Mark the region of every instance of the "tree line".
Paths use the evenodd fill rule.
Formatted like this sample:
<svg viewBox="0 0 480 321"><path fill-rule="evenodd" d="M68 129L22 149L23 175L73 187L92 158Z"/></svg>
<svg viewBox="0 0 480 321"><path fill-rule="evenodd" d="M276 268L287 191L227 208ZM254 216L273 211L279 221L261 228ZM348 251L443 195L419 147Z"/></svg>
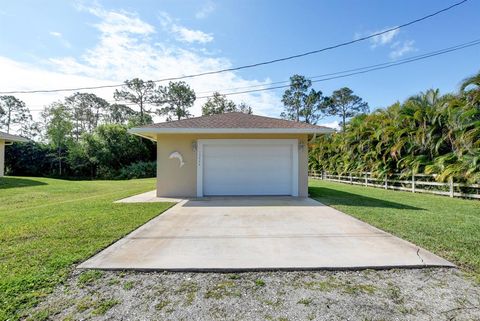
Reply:
<svg viewBox="0 0 480 321"><path fill-rule="evenodd" d="M431 89L409 98L402 103L398 102L386 108L355 116L346 123L343 131L330 135L318 137L311 145L309 164L311 169L341 174L365 172L370 172L379 177L387 177L395 172L407 177L417 173L437 174L437 180L444 181L450 178L471 183L480 181L480 73L461 82L459 93L442 95L439 91Z"/></svg>
<svg viewBox="0 0 480 321"><path fill-rule="evenodd" d="M44 108L38 121L34 121L25 103L14 96L0 96L0 130L10 132L15 128L17 133L33 140L28 143L19 143L9 147L6 151L6 168L9 175L49 176L85 178L116 178L149 177L155 175L155 146L151 141L127 134L128 128L153 123L153 115L163 116L168 121L191 117L189 110L194 104L196 97L195 92L184 82L171 82L164 86L158 85L154 82L136 78L125 81L124 85L113 93L114 103L110 103L104 99L92 93L75 93ZM202 115L209 115L234 111L252 113L252 108L244 103L237 104L216 92L202 105Z"/></svg>

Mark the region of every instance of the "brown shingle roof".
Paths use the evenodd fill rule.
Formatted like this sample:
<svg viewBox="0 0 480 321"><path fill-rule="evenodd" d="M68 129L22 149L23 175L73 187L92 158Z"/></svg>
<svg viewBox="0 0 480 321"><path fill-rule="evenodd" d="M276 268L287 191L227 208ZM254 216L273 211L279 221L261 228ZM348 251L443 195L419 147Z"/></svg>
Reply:
<svg viewBox="0 0 480 321"><path fill-rule="evenodd" d="M169 128L174 129L228 129L299 129L322 130L329 131L331 128L299 122L262 116L247 114L239 112L232 112L228 113L218 114L185 119L142 126L142 128L152 128L165 129Z"/></svg>
<svg viewBox="0 0 480 321"><path fill-rule="evenodd" d="M29 140L25 138L20 136L14 135L0 131L0 139L13 142L17 141L20 142L26 142Z"/></svg>

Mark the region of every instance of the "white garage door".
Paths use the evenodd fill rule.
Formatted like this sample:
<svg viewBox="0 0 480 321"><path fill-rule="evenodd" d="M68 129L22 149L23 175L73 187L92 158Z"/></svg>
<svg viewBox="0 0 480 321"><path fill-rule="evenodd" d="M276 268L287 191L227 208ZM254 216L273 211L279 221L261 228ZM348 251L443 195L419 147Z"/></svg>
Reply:
<svg viewBox="0 0 480 321"><path fill-rule="evenodd" d="M296 141L290 140L208 140L203 143L201 149L202 165L202 188L204 196L225 195L297 195L296 186L298 186L294 169L297 163L295 159L298 155L295 145Z"/></svg>

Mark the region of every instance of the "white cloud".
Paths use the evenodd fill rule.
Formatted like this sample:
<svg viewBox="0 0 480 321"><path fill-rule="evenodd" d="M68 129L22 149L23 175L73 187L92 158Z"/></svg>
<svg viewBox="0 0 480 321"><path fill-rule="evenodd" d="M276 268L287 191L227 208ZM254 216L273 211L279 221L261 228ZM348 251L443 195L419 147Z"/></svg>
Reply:
<svg viewBox="0 0 480 321"><path fill-rule="evenodd" d="M322 123L318 125L323 126L324 126L334 129L339 130L340 128L340 122L338 121L331 121L333 122Z"/></svg>
<svg viewBox="0 0 480 321"><path fill-rule="evenodd" d="M62 33L57 31L50 31L49 33L51 36L56 38L59 39L59 40L63 46L67 48L71 48L72 46L70 42L65 39L64 38Z"/></svg>
<svg viewBox="0 0 480 321"><path fill-rule="evenodd" d="M167 41L158 34L153 26L140 19L137 14L124 11L107 11L101 8L81 8L100 18L98 23L93 26L99 31L97 45L87 49L79 56L71 56L51 57L38 67L0 56L0 87L3 91L21 89L25 90L34 89L69 88L121 83L125 80L137 77L147 80L152 80L183 75L199 73L232 67L229 59L205 54L200 51L182 47ZM271 80L246 80L232 71L185 80L197 92L216 90L220 91L230 88L267 84ZM228 97L237 102L243 101L251 105L255 114L274 116L278 116L282 110L279 97L272 92L259 92L230 96ZM23 94L17 96L33 109L40 109L44 106L73 93L71 92L27 95ZM114 89L88 90L112 102ZM191 111L194 115L201 115L201 106L206 99L198 99ZM156 121L162 120L157 116Z"/></svg>
<svg viewBox="0 0 480 321"><path fill-rule="evenodd" d="M414 40L396 40L400 33L400 29L396 29L385 33L371 38L370 41L370 47L372 50L378 47L388 46L391 50L388 56L392 59L397 59L410 52L418 50L414 46ZM354 39L358 39L362 37L383 32L387 30L392 29L392 27L388 27L381 30L376 31L367 33L362 33L358 32L354 34Z"/></svg>
<svg viewBox="0 0 480 321"><path fill-rule="evenodd" d="M392 42L397 35L398 37L398 35L400 31L401 30L397 29L382 34L374 37L370 39L371 45L372 48L376 48L378 46L383 46L388 44ZM373 32L370 34L374 34L382 32L392 28L385 28L385 29Z"/></svg>
<svg viewBox="0 0 480 321"><path fill-rule="evenodd" d="M205 33L199 30L193 30L183 27L184 26L173 25L172 27L172 31L177 34L177 40L184 42L191 43L196 42L204 44L213 41L214 37L210 34Z"/></svg>
<svg viewBox="0 0 480 321"><path fill-rule="evenodd" d="M389 55L391 59L397 59L410 52L418 51L417 50L414 46L414 41L412 40L406 40L406 41L394 43L391 47L393 49L390 53L390 55Z"/></svg>
<svg viewBox="0 0 480 321"><path fill-rule="evenodd" d="M204 44L213 41L214 38L213 35L206 33L200 30L195 30L187 28L174 22L174 20L167 13L163 12L159 15L160 21L164 29L172 33L177 41L188 43L197 43Z"/></svg>
<svg viewBox="0 0 480 321"><path fill-rule="evenodd" d="M210 15L215 9L216 7L215 3L212 1L207 1L197 13L196 11L195 17L198 19L203 19Z"/></svg>
<svg viewBox="0 0 480 321"><path fill-rule="evenodd" d="M0 70L2 70L2 76L0 76L0 87L3 91L41 89L82 87L96 85L110 85L116 82L102 80L94 78L77 75L72 75L54 71L49 71L33 65L16 61L12 59L0 56ZM15 96L24 101L30 109L34 110L34 114L38 114L39 110L53 102L61 99L65 96L72 93L67 92L63 93L20 94L15 94ZM111 90L94 91L103 97L107 97L111 100Z"/></svg>

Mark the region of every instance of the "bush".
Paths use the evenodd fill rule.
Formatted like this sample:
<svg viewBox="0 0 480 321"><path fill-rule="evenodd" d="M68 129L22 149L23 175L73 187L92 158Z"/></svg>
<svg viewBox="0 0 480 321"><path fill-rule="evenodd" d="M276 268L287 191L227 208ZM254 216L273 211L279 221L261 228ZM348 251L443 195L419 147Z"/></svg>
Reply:
<svg viewBox="0 0 480 321"><path fill-rule="evenodd" d="M30 141L25 143L15 143L10 146L7 146L5 150L5 167L7 175L18 176L46 176L50 175L56 165L54 156L55 152L49 145L34 142Z"/></svg>
<svg viewBox="0 0 480 321"><path fill-rule="evenodd" d="M120 174L116 177L119 179L124 179L143 178L156 177L156 162L152 161L153 162L139 162L133 163L121 169Z"/></svg>

